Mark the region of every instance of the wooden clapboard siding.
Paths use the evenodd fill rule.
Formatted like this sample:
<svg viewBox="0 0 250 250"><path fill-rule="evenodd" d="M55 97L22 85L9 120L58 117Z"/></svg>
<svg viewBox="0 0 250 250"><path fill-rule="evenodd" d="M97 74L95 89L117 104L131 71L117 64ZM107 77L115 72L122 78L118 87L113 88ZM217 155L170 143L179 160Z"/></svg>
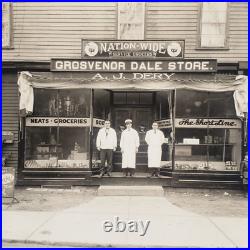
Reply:
<svg viewBox="0 0 250 250"><path fill-rule="evenodd" d="M2 78L2 131L9 131L14 133L14 144L3 144L2 154L3 156L9 153L11 154L9 159L7 161L7 166L11 166L17 169L18 165L18 147L19 115L19 108L18 97L17 78L16 73L9 73L4 71Z"/></svg>
<svg viewBox="0 0 250 250"><path fill-rule="evenodd" d="M186 41L185 50L185 58L217 58L219 62L230 62L247 61L248 47L248 20L247 16L248 12L248 7L247 3L241 2L233 2L229 3L229 8L228 12L229 16L228 37L229 50L197 50L197 40L199 20L199 15L200 3L184 3L180 2L172 3L164 2L166 3L148 3L146 10L146 39L183 39Z"/></svg>
<svg viewBox="0 0 250 250"><path fill-rule="evenodd" d="M3 61L49 61L51 57L80 57L81 53L81 39L117 39L117 3L111 2L23 2L17 2L13 4L14 49L10 50L2 50ZM145 32L145 39L184 39L186 44L185 49L185 58L217 58L219 62L230 62L247 61L248 35L248 7L247 3L241 2L229 2L229 9L228 40L229 50L198 50L197 37L198 39L199 16L200 2L149 2L146 3Z"/></svg>
<svg viewBox="0 0 250 250"><path fill-rule="evenodd" d="M86 2L87 3L75 2L18 2L13 4L14 50L3 50L3 60L10 61L49 61L51 57L81 57L81 39L116 39L117 27L116 3Z"/></svg>

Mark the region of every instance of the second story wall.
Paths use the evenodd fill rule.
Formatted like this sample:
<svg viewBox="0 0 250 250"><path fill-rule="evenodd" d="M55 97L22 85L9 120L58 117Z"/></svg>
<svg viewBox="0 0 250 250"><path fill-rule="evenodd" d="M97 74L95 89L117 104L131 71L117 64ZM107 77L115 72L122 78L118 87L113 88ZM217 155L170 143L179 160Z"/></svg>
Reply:
<svg viewBox="0 0 250 250"><path fill-rule="evenodd" d="M24 61L49 62L50 58L69 57L73 58L81 56L81 39L106 39L117 40L117 3L107 3L54 2L56 3L48 2L17 2L13 4L13 48L2 50L3 61ZM229 49L211 50L212 49L201 50L197 49L197 40L199 29L199 19L200 3L176 2L163 2L159 3L146 3L145 24L145 39L155 39L166 40L181 39L185 40L185 58L217 58L219 62L230 62L247 61L248 27L248 12L247 3L241 2L233 2L229 3L228 13L229 17L228 30L227 34Z"/></svg>

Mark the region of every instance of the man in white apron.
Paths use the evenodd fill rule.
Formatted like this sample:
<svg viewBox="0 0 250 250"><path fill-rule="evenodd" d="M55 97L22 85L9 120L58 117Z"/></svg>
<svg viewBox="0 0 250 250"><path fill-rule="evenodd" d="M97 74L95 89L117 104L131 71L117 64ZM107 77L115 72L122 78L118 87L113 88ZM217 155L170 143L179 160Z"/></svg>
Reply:
<svg viewBox="0 0 250 250"><path fill-rule="evenodd" d="M151 177L155 176L157 177L159 176L159 172L161 160L162 152L162 145L165 141L165 139L164 135L162 131L158 129L158 123L156 122L155 121L152 125L152 130L147 131L145 138L145 140L148 145L148 166L151 171L152 169L152 173Z"/></svg>
<svg viewBox="0 0 250 250"><path fill-rule="evenodd" d="M136 130L132 128L132 120L128 119L126 120L125 121L126 129L123 131L121 135L120 146L122 154L122 168L124 172L124 176L128 176L129 173L131 177L132 176L133 176L136 165L136 153L138 152L139 144L139 136Z"/></svg>

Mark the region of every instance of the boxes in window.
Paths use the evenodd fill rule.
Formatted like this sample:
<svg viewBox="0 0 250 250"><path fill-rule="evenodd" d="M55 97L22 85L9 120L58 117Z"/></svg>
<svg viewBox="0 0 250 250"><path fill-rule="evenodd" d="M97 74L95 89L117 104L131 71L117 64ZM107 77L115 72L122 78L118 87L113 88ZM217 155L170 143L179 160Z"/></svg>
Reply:
<svg viewBox="0 0 250 250"><path fill-rule="evenodd" d="M209 163L209 168L216 169L214 170L222 171L226 170L225 162L216 161L212 162L214 161L209 161L208 165Z"/></svg>
<svg viewBox="0 0 250 250"><path fill-rule="evenodd" d="M200 144L200 140L195 138L184 138L183 141L184 144Z"/></svg>
<svg viewBox="0 0 250 250"><path fill-rule="evenodd" d="M37 146L36 149L37 153L49 153L49 146Z"/></svg>
<svg viewBox="0 0 250 250"><path fill-rule="evenodd" d="M48 160L49 159L49 155L47 154L37 154L36 156L37 160Z"/></svg>
<svg viewBox="0 0 250 250"><path fill-rule="evenodd" d="M175 155L178 156L191 156L192 154L192 147L190 146L178 145L177 147L176 145L175 151Z"/></svg>
<svg viewBox="0 0 250 250"><path fill-rule="evenodd" d="M73 160L86 160L87 158L87 154L86 152L82 153L80 153L76 150L72 150L70 155L68 159Z"/></svg>
<svg viewBox="0 0 250 250"><path fill-rule="evenodd" d="M49 159L49 163L51 167L57 167L58 165L58 158L56 157L50 157Z"/></svg>

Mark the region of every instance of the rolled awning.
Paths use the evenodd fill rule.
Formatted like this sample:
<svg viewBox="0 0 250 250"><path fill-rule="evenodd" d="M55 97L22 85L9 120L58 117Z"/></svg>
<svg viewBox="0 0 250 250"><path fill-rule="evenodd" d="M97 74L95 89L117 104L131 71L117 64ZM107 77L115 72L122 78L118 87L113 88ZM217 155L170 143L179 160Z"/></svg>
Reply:
<svg viewBox="0 0 250 250"><path fill-rule="evenodd" d="M60 72L29 72L25 71L20 73L18 80L19 90L21 94L20 99L20 109L26 109L26 112L33 112L33 88L54 89L80 89L84 88L91 89L130 90L158 91L162 90L185 89L200 91L219 92L234 91L234 99L237 116L242 117L248 112L248 77L243 75L206 74L202 73L192 74L191 73L165 74L165 79L156 74L151 74L156 77L153 79L147 76L142 78L134 76L141 73L132 73L130 77L125 77L121 74L116 74L108 73L103 77L95 73Z"/></svg>

